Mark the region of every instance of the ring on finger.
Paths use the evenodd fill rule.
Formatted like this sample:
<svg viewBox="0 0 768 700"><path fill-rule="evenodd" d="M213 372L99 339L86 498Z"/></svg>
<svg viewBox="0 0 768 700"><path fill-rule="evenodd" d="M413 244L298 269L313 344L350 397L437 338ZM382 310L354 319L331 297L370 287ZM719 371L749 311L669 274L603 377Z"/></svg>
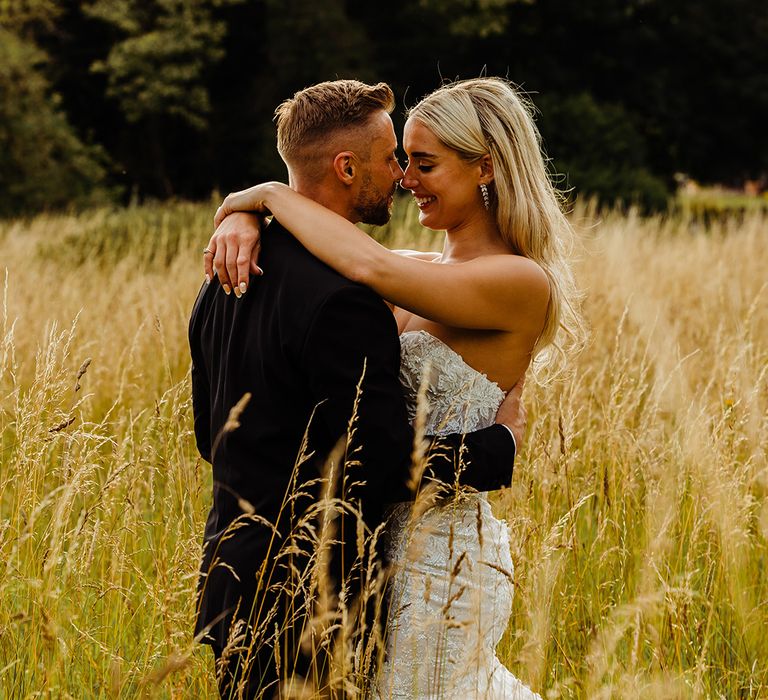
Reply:
<svg viewBox="0 0 768 700"><path fill-rule="evenodd" d="M203 251L203 255L209 254L214 255L213 251L212 251L207 248L206 247Z"/></svg>

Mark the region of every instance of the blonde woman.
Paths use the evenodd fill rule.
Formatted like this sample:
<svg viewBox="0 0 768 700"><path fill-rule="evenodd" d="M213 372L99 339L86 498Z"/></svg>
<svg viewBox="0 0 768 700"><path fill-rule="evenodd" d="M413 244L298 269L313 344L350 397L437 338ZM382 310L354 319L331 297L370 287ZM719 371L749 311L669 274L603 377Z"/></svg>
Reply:
<svg viewBox="0 0 768 700"><path fill-rule="evenodd" d="M388 251L344 218L279 183L266 183L228 196L216 214L216 225L235 210L271 213L310 252L343 275L373 289L392 305L401 337L401 379L413 419L419 387L426 383L427 408L426 433L434 435L472 431L490 424L506 392L522 378L533 359L546 348L550 358L561 357L581 338L581 321L575 302L577 295L566 253L571 230L547 173L530 107L507 81L485 77L444 86L421 101L409 113L402 140L408 161L400 186L413 192L422 226L447 232L442 252ZM511 616L513 568L506 525L493 516L485 494L464 492L412 518L409 503L394 506L390 558L394 562L386 658L376 687L381 698L455 699L492 698L500 700L539 698L502 665L494 652ZM242 262L254 247L253 237L226 235L220 229L209 244L218 276L240 292L247 287ZM382 200L382 193L369 192L373 201Z"/></svg>

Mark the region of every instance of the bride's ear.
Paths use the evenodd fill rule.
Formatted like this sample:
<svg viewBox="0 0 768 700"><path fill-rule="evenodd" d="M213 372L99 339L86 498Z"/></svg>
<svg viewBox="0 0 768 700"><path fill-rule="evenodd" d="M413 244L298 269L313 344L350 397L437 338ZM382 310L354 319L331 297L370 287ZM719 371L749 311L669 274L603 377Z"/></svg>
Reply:
<svg viewBox="0 0 768 700"><path fill-rule="evenodd" d="M357 159L354 153L350 151L345 151L337 154L333 161L333 169L336 176L344 185L351 185L355 178L357 171Z"/></svg>
<svg viewBox="0 0 768 700"><path fill-rule="evenodd" d="M479 160L480 170L480 178L478 184L490 184L494 179L494 172L492 159L490 154L486 154Z"/></svg>

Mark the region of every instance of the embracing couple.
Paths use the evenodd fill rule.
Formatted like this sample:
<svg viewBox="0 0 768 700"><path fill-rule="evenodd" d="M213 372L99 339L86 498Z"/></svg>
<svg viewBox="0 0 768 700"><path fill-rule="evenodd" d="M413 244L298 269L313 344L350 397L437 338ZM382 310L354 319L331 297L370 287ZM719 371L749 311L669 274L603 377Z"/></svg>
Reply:
<svg viewBox="0 0 768 700"><path fill-rule="evenodd" d="M562 351L580 332L575 287L565 251L571 231L549 179L530 107L506 80L482 77L441 87L410 110L402 138L408 164L402 169L390 114L395 102L390 87L343 79L305 88L277 108L277 147L288 168L290 184L266 183L228 196L215 215L217 230L205 252L207 279L194 306L190 326L195 433L200 453L213 464L214 500L206 525L196 632L213 648L221 697L289 697L285 679L322 676L346 652L348 667L373 669L358 686L371 698L531 700L538 697L504 667L494 652L512 613L513 573L507 526L492 515L486 493L509 484L526 417L519 401L523 378L533 358L545 349ZM422 226L447 232L442 252L389 251L362 232L355 223L386 224L398 184L413 193ZM381 664L365 663L369 641L381 636ZM340 652L328 651L346 626L353 643ZM417 490L429 482L436 493L425 505ZM385 580L386 596L370 595Z"/></svg>

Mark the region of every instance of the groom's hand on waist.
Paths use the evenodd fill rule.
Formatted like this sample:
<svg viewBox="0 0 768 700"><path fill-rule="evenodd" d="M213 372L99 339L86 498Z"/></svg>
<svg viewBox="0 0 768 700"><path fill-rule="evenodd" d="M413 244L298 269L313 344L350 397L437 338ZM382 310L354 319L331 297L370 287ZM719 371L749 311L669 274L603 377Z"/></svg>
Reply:
<svg viewBox="0 0 768 700"><path fill-rule="evenodd" d="M521 447L524 435L527 421L526 411L521 399L525 378L523 376L513 387L508 393L498 410L495 423L503 425L509 429L515 441L516 451Z"/></svg>

